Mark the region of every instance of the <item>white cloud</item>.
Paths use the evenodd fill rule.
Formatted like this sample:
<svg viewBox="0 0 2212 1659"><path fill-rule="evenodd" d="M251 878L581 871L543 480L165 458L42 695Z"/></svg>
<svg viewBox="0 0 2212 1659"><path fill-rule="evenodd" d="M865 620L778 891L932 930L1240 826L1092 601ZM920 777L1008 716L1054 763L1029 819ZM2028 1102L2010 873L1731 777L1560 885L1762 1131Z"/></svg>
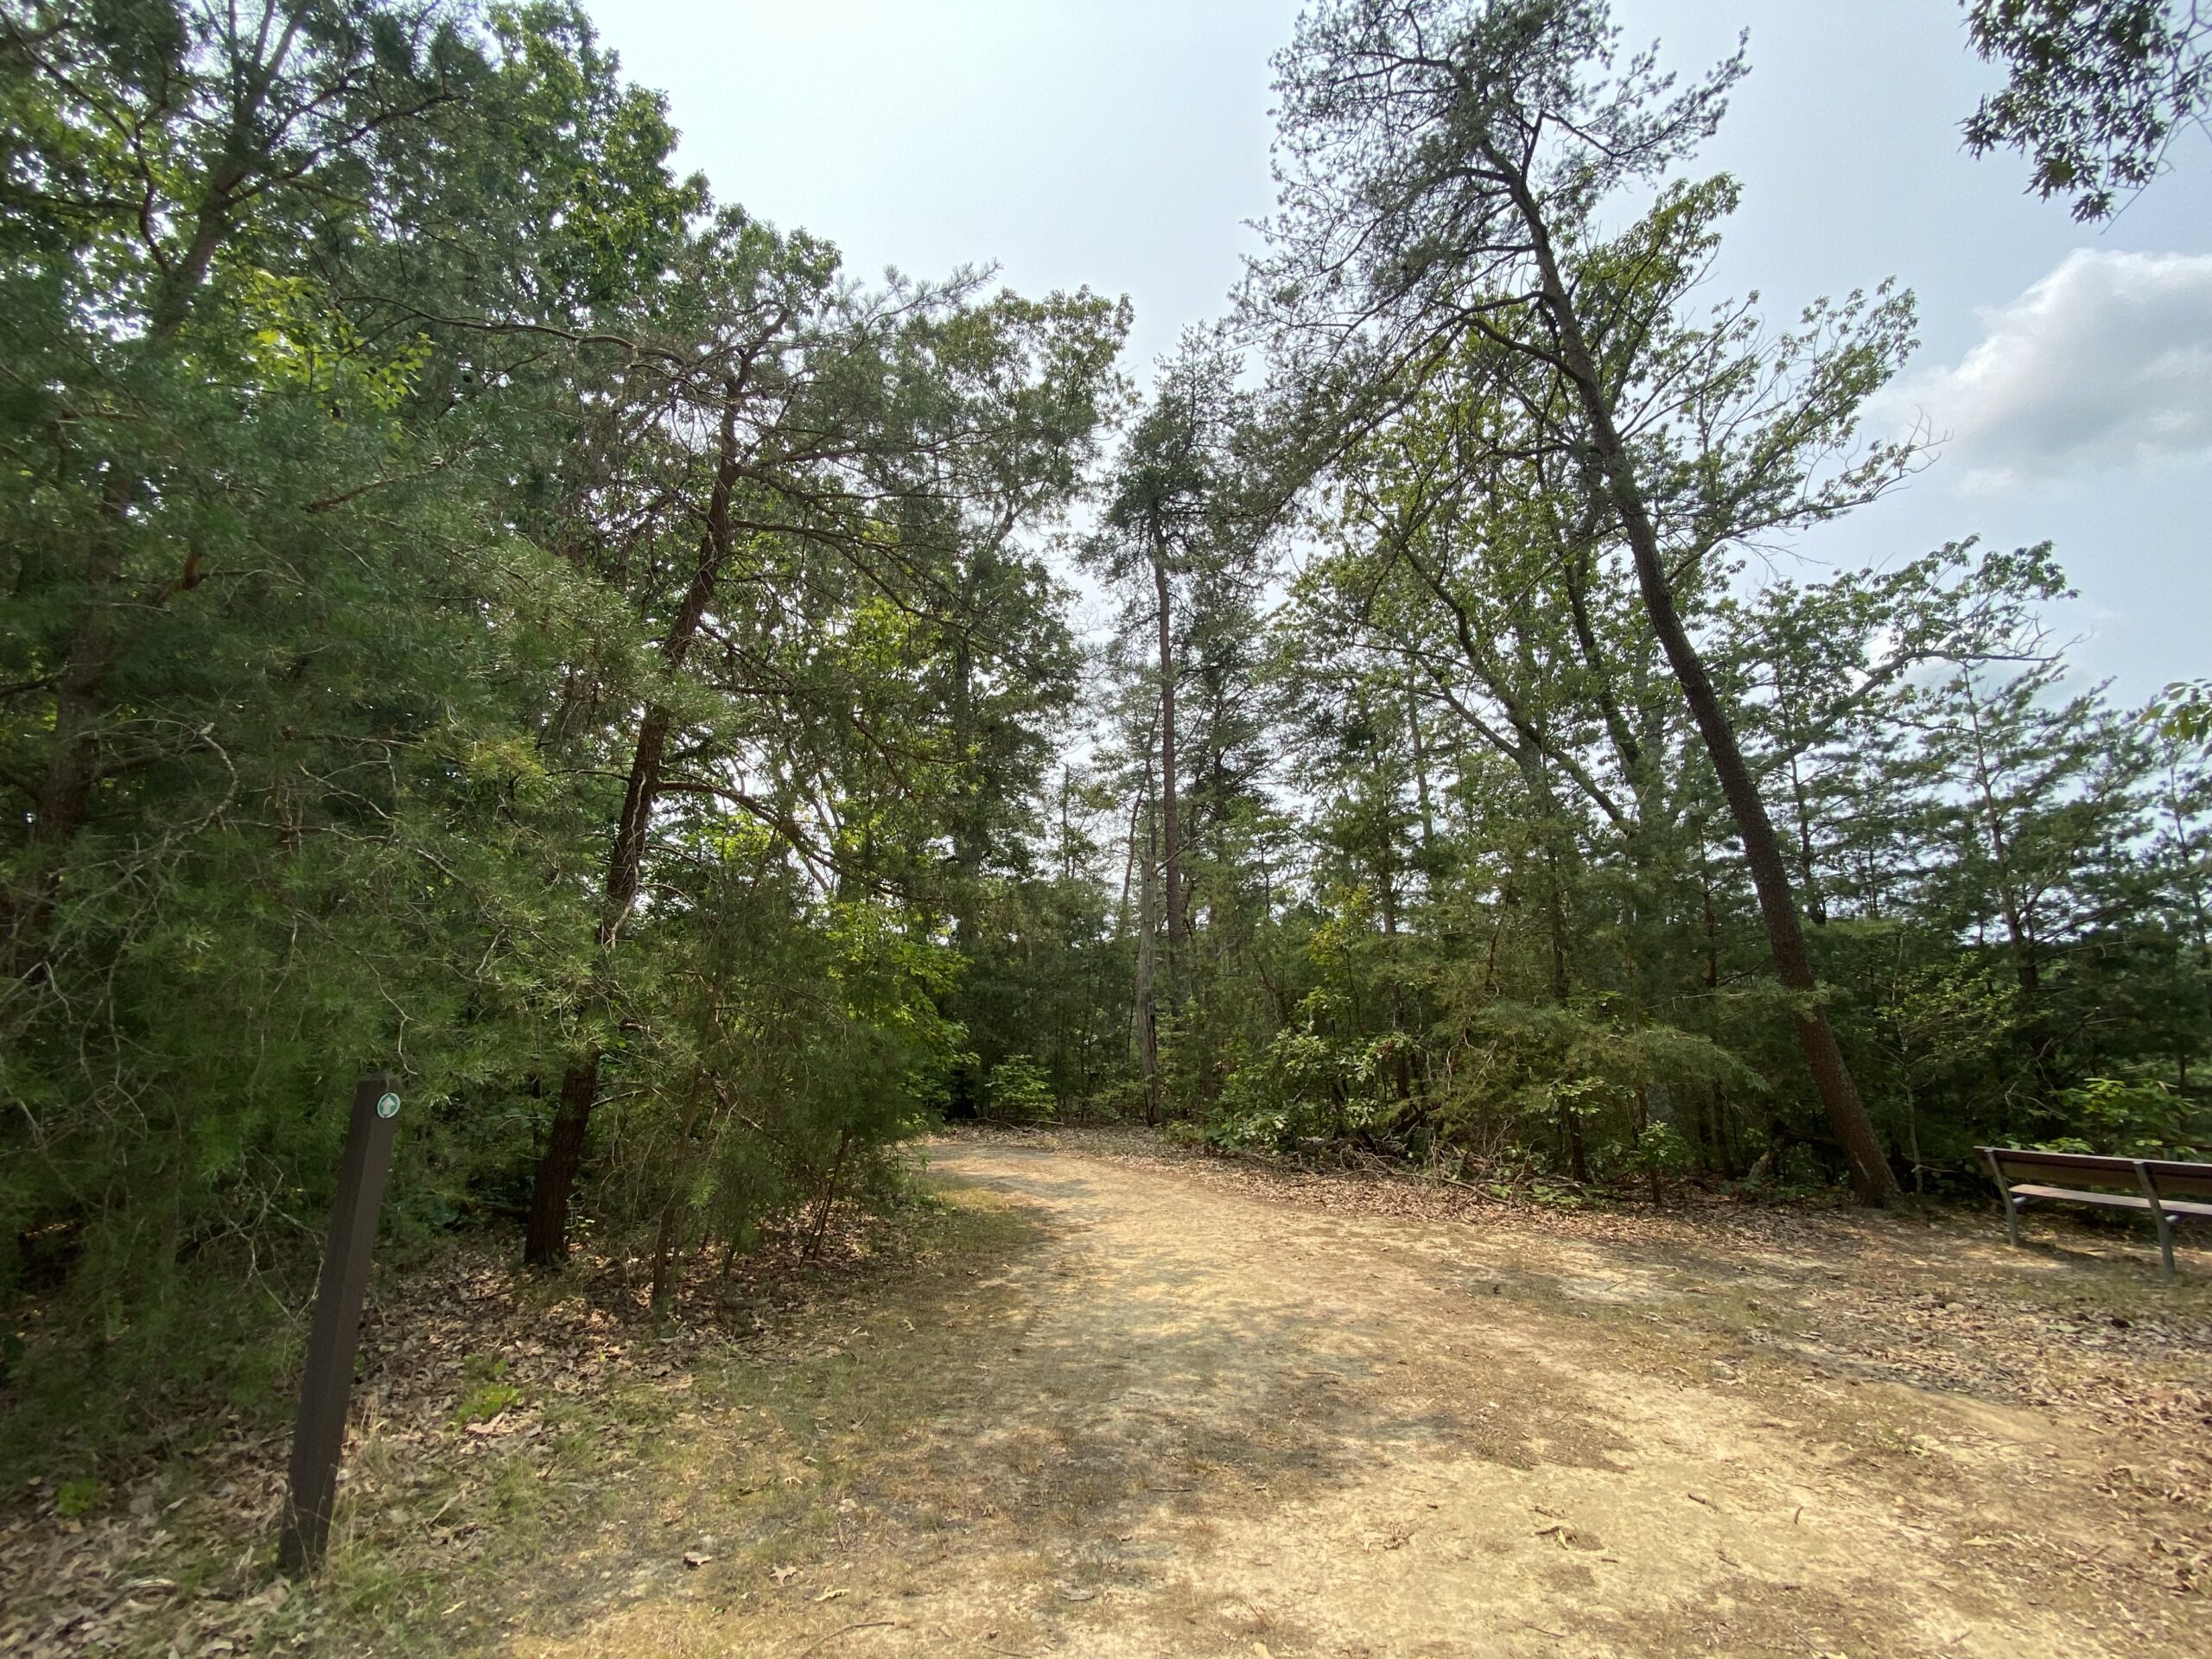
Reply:
<svg viewBox="0 0 2212 1659"><path fill-rule="evenodd" d="M1974 488L2011 488L2115 470L2158 467L2212 457L2212 255L2152 254L2077 250L2013 302L1980 311L1985 335L1956 365L1911 374L1884 395L1877 417L1920 418L1941 441L1948 464L1965 468L1962 482Z"/></svg>

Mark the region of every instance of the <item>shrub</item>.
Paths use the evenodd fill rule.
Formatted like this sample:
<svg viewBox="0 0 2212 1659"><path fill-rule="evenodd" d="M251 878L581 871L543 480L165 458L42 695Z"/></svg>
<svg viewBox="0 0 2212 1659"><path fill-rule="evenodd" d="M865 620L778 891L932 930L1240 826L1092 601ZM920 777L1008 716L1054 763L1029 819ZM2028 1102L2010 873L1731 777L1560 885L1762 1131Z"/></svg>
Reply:
<svg viewBox="0 0 2212 1659"><path fill-rule="evenodd" d="M993 1121L1012 1124L1049 1123L1056 1116L1058 1102L1049 1082L1032 1055L1015 1053L1001 1061L991 1070L987 1088L987 1108Z"/></svg>

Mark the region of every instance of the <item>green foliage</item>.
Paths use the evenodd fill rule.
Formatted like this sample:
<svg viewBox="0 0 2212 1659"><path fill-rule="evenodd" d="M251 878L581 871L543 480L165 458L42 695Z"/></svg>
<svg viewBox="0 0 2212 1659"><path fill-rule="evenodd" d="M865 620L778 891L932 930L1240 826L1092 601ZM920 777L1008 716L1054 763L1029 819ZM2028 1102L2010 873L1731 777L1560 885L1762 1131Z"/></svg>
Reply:
<svg viewBox="0 0 2212 1659"><path fill-rule="evenodd" d="M2049 548L1942 550L1816 582L1752 582L1745 554L1878 495L1914 462L1856 424L1910 345L1910 298L1886 289L1818 304L1782 327L1698 293L1739 189L1688 168L1743 66L1673 90L1637 66L1601 73L1609 14L1596 0L1319 5L1282 58L1285 200L1233 331L1188 340L1140 404L1117 372L1127 302L996 291L979 275L859 284L820 238L767 226L673 171L674 126L569 7L314 0L280 52L212 4L0 7L0 1251L8 1469L99 1468L103 1448L213 1406L268 1418L286 1395L353 1076L384 1065L406 1077L385 1261L433 1230L507 1221L649 1248L664 1307L689 1263L775 1236L818 1243L841 1205L892 1194L899 1145L944 1113L1044 1123L1078 1102L1217 1146L1395 1157L1564 1204L1624 1183L1762 1175L1818 1188L1843 1166L1794 1037L1815 995L1777 989L1737 823L1653 625L1580 391L1610 410L1683 614L1778 834L1828 1015L1899 1167L1940 1186L1984 1140L2201 1152L2212 1027L2212 787L2196 688L2144 719L2071 680L2040 619L2068 590ZM1475 164L1516 97L1574 118L1541 170L1556 273L1592 318L1588 361L1568 364L1530 298L1540 251ZM1121 609L1091 662L1049 552L1071 529ZM2097 130L2154 160L2187 83L2137 78ZM2132 64L2193 63L2194 36L2137 7ZM2044 186L2097 194L2140 177L2078 144ZM2097 9L1997 6L1976 17L2023 41ZM467 1370L464 1419L516 1403L495 1361ZM1454 65L1487 66L1511 86L1485 104ZM2042 143L2040 105L1988 141ZM1414 24L1459 54L1403 54Z"/></svg>
<svg viewBox="0 0 2212 1659"><path fill-rule="evenodd" d="M1319 1154L1349 1147L1556 1192L1701 1178L1824 1190L1846 1166L1831 1114L1804 1074L1798 1025L1818 998L1899 1176L1925 1191L1977 1180L1971 1149L1992 1140L2183 1147L2199 1133L2212 1040L2212 785L2185 688L2149 723L2074 680L2043 619L2070 591L2049 546L1984 550L1968 537L1880 570L1758 581L1748 555L1878 496L1916 464L1909 449L1864 437L1860 411L1911 348L1911 297L1890 287L1815 304L1781 327L1700 293L1739 188L1693 168L1745 65L1735 56L1692 82L1607 57L1611 14L1598 0L1335 1L1309 9L1277 62L1282 198L1237 319L1268 353L1267 397L1246 397L1188 351L1163 366L1151 408L1110 480L1112 512L1090 552L1124 601L1099 753L1119 791L1116 929L1134 964L1115 1013L1137 1007L1128 1054L1177 1131L1224 1145ZM1783 991L1740 829L1654 622L1627 524L1631 494L1778 843L1818 991ZM2196 48L2168 7L1977 7L1987 27L2024 31L2128 13L2137 67ZM1302 486L1306 548L1272 617L1253 601L1271 576L1264 505ZM1155 897L1169 885L1163 776L1173 728L1187 931L1178 941ZM1555 280L1586 327L1588 360L1572 356L1541 297ZM1499 182L1522 155L1542 212L1529 217ZM1634 488L1598 466L1615 441Z"/></svg>
<svg viewBox="0 0 2212 1659"><path fill-rule="evenodd" d="M76 1478L61 1482L55 1491L55 1507L58 1513L66 1517L81 1516L96 1510L106 1497L106 1490L101 1483L90 1478Z"/></svg>
<svg viewBox="0 0 2212 1659"><path fill-rule="evenodd" d="M2077 1132L2038 1144L2050 1150L2091 1152L2149 1159L2202 1159L2204 1150L2203 1115L2160 1080L2126 1081L2106 1077L2091 1077L2064 1091L2058 1101L2062 1119Z"/></svg>
<svg viewBox="0 0 2212 1659"><path fill-rule="evenodd" d="M1332 1007L1329 993L1317 988L1301 1005L1302 1023L1280 1030L1256 1055L1231 1071L1208 1125L1207 1135L1219 1145L1287 1150L1351 1133L1372 1120L1372 1109L1360 1085L1363 1055L1325 1030Z"/></svg>
<svg viewBox="0 0 2212 1659"><path fill-rule="evenodd" d="M1044 774L1078 672L1061 593L1039 556L1117 405L1127 305L1090 294L1017 296L976 276L865 288L818 238L766 226L672 170L675 131L660 97L629 84L574 7L315 0L267 32L200 3L0 8L0 1293L7 1295L9 1441L94 1448L207 1404L280 1409L354 1075L392 1065L408 1096L387 1210L397 1238L522 1211L571 1076L591 1083L578 1230L650 1230L661 1258L753 1239L888 1192L894 1148L950 1100L965 1056L1032 1052L1071 1094L1098 1081L1087 1015L1004 970L1001 945L1082 935L1059 958L1102 971L1096 894L1036 870ZM504 1383L486 1376L464 1404L493 1410Z"/></svg>
<svg viewBox="0 0 2212 1659"><path fill-rule="evenodd" d="M2169 683L2145 714L2145 720L2154 721L2164 735L2177 742L2201 746L2212 740L2212 682L2194 681Z"/></svg>
<svg viewBox="0 0 2212 1659"><path fill-rule="evenodd" d="M1671 1123L1658 1122L1647 1125L1625 1151L1623 1160L1628 1167L1647 1177L1669 1177L1687 1175L1697 1168L1697 1150Z"/></svg>
<svg viewBox="0 0 2212 1659"><path fill-rule="evenodd" d="M1048 1123L1056 1116L1058 1103L1049 1081L1031 1055L1014 1054L998 1063L990 1071L987 1091L990 1116L996 1122L1026 1125Z"/></svg>
<svg viewBox="0 0 2212 1659"><path fill-rule="evenodd" d="M1980 56L2005 67L2006 85L1984 99L1965 125L1968 147L1978 155L1999 147L2022 149L2033 161L2031 188L2043 198L2069 197L2076 220L2107 219L2163 170L2175 133L2200 120L2212 73L2205 54L2212 28L2197 6L2176 0L1967 0L1969 39Z"/></svg>
<svg viewBox="0 0 2212 1659"><path fill-rule="evenodd" d="M462 1362L462 1390L452 1414L457 1424L490 1421L522 1401L522 1390L505 1381L509 1364L505 1359L469 1355Z"/></svg>

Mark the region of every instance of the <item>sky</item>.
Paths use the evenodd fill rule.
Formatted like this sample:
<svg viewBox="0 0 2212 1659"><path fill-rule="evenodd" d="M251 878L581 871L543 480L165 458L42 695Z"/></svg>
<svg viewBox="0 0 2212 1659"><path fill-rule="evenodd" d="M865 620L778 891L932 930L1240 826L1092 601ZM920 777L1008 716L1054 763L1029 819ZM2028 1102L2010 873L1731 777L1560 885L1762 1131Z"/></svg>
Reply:
<svg viewBox="0 0 2212 1659"><path fill-rule="evenodd" d="M1808 536L1776 569L1802 582L1851 563L1892 564L1969 535L2001 547L2051 540L2080 596L2053 616L2081 672L2134 703L2171 679L2212 674L2212 143L2192 134L2176 148L2174 168L2103 228L2075 226L2064 206L2025 195L2026 162L2007 154L1973 161L1960 148L1958 125L1997 75L1971 55L1955 0L1616 0L1626 41L1660 44L1662 63L1691 74L1728 53L1746 29L1752 70L1701 165L1734 173L1745 189L1714 277L1713 299L1754 289L1779 324L1811 300L1895 278L1918 298L1921 348L1869 416L1889 429L1920 424L1942 440L1931 464L1890 497ZM1023 292L1084 287L1132 298L1137 318L1125 367L1140 379L1186 327L1219 315L1271 200L1269 54L1289 37L1298 0L624 0L595 7L599 28L632 78L668 93L683 166L705 171L720 199L835 240L855 274L938 275L988 264Z"/></svg>

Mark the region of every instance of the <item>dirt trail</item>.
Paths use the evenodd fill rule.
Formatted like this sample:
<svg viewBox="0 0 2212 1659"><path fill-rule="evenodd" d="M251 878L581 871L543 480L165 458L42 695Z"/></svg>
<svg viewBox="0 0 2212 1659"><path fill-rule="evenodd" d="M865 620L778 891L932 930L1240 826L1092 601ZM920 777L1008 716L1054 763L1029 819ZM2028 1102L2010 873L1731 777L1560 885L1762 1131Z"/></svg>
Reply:
<svg viewBox="0 0 2212 1659"><path fill-rule="evenodd" d="M1839 1223L1779 1253L1751 1237L1621 1245L1502 1211L1496 1225L1338 1213L1141 1161L986 1142L938 1147L932 1164L963 1203L1008 1206L1027 1236L971 1277L854 1345L938 1342L938 1375L897 1402L918 1426L874 1434L863 1397L847 1439L823 1452L822 1525L758 1545L784 1557L774 1576L708 1594L682 1578L599 1618L539 1622L510 1652L1125 1655L2005 1655L2201 1654L2205 1599L2167 1560L2205 1519L2201 1492L2139 1491L2116 1478L2148 1466L2202 1474L2201 1425L2151 1441L2084 1414L1880 1380L1883 1369L1839 1357L1807 1321L1845 1268L1890 1274L1899 1297L1973 1277L2088 1274L2087 1268L1879 1218Z"/></svg>

